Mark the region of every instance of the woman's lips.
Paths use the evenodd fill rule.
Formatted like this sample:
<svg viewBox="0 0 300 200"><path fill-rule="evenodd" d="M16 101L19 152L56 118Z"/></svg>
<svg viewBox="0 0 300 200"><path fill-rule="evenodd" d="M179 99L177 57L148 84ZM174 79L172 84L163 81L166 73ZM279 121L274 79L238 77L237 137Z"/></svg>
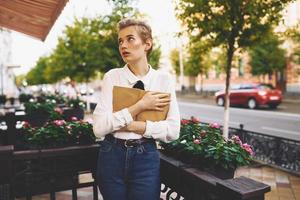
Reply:
<svg viewBox="0 0 300 200"><path fill-rule="evenodd" d="M121 54L125 57L129 56L130 53L128 52L124 52Z"/></svg>

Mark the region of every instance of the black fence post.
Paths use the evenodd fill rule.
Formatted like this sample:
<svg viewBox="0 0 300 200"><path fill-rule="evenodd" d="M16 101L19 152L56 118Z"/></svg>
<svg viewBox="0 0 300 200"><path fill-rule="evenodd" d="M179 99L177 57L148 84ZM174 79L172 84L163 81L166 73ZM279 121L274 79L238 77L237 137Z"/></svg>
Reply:
<svg viewBox="0 0 300 200"><path fill-rule="evenodd" d="M16 140L16 120L15 113L13 112L8 112L10 113L6 113L5 122L6 120L7 130L7 143L10 145L14 145Z"/></svg>
<svg viewBox="0 0 300 200"><path fill-rule="evenodd" d="M13 167L12 163L13 157L13 152L14 148L11 144L10 146L0 146L0 190L0 199L3 200L8 200L12 199L11 190L12 190L11 186L12 168Z"/></svg>

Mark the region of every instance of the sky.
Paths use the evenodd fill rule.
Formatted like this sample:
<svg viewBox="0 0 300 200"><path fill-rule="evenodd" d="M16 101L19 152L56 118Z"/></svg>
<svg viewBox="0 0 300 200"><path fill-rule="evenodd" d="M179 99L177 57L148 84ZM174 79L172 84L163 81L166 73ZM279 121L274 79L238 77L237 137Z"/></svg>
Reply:
<svg viewBox="0 0 300 200"><path fill-rule="evenodd" d="M21 67L14 70L16 75L22 74L28 72L33 67L40 56L45 55L49 55L56 46L58 37L62 35L65 26L73 23L74 16L79 17L93 17L99 15L109 14L111 9L106 0L69 0L66 6L52 28L44 42L38 40L26 35L12 31L12 63L15 65L20 65ZM161 46L163 53L162 57L166 57L168 50L175 47L177 44L173 34L180 31L180 26L175 16L175 8L173 0L139 0L137 6L141 12L146 14L148 16L146 19L152 28L154 37L157 37Z"/></svg>

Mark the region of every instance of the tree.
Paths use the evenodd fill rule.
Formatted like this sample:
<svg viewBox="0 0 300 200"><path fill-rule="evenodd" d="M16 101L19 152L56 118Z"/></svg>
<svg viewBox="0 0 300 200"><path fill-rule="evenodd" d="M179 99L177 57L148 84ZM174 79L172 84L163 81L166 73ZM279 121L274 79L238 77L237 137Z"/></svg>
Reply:
<svg viewBox="0 0 300 200"><path fill-rule="evenodd" d="M187 32L200 40L202 38L209 40L212 46L223 46L226 48L227 60L225 69L226 73L225 101L224 114L224 128L223 135L228 138L229 108L229 98L230 76L233 55L237 49L249 46L259 41L260 37L267 31L272 24L277 24L281 17L281 12L288 3L294 0L274 0L270 1L252 0L229 0L225 1L213 0L182 0L178 2L177 7L178 12L177 15L185 27Z"/></svg>
<svg viewBox="0 0 300 200"><path fill-rule="evenodd" d="M275 33L271 32L268 33L261 42L250 48L250 55L251 59L250 63L252 67L252 74L255 75L264 75L268 74L270 75L275 71L283 72L286 63L285 54L285 50L279 47L282 43L278 38Z"/></svg>
<svg viewBox="0 0 300 200"><path fill-rule="evenodd" d="M51 63L46 70L49 77L49 79L57 81L65 77L68 77L72 80L76 80L80 82L87 81L95 76L99 72L105 73L106 72L113 68L121 67L125 64L122 59L119 53L117 23L125 17L130 17L132 16L137 17L142 15L137 10L128 5L134 1L109 0L112 6L112 13L105 16L101 16L91 19L86 18L76 19L72 26L67 26L63 36L59 38L58 44L51 57ZM153 67L157 67L161 53L159 45L153 49L152 55L149 62Z"/></svg>
<svg viewBox="0 0 300 200"><path fill-rule="evenodd" d="M156 45L155 41L154 40L154 44L151 54L149 56L149 63L154 69L158 69L159 65L159 61L161 56L161 50L159 45Z"/></svg>
<svg viewBox="0 0 300 200"><path fill-rule="evenodd" d="M47 56L43 56L39 58L34 68L29 71L26 76L27 83L30 85L44 84L48 82L45 77L45 70L47 66L49 61L49 57Z"/></svg>
<svg viewBox="0 0 300 200"><path fill-rule="evenodd" d="M175 71L176 75L180 75L180 70L179 55L179 50L177 49L172 49L170 53L170 58L172 66Z"/></svg>
<svg viewBox="0 0 300 200"><path fill-rule="evenodd" d="M286 34L287 38L292 40L293 44L293 51L291 55L292 59L292 61L299 65L300 63L300 20L296 26L291 28L286 31ZM300 68L298 65L297 72L300 76Z"/></svg>

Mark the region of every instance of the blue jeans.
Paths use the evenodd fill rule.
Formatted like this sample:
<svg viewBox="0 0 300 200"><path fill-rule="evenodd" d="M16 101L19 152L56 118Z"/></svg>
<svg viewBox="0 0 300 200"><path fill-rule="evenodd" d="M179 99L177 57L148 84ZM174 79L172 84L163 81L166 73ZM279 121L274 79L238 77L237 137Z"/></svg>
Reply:
<svg viewBox="0 0 300 200"><path fill-rule="evenodd" d="M159 200L160 196L160 158L155 143L147 143L141 144L135 147L126 147L115 142L105 139L101 144L98 158L97 175L98 187L104 199L105 200Z"/></svg>

